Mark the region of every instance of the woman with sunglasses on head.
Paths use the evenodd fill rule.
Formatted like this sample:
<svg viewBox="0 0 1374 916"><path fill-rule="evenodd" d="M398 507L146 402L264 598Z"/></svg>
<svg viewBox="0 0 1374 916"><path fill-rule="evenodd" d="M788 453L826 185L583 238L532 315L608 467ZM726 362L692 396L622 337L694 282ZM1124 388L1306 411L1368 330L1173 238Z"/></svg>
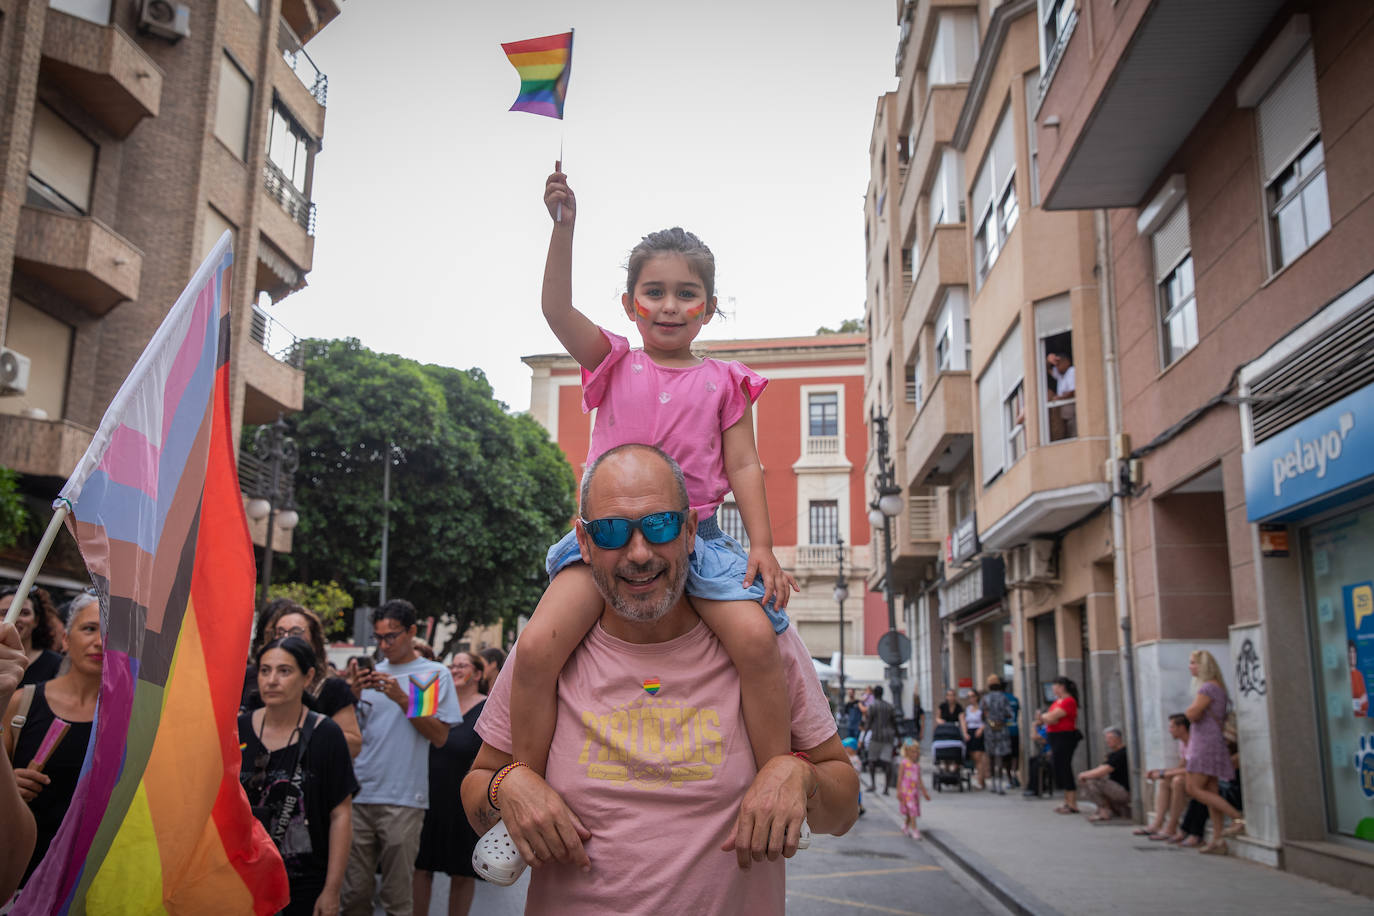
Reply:
<svg viewBox="0 0 1374 916"><path fill-rule="evenodd" d="M293 637L305 639L312 647L315 657L315 674L305 691L304 702L311 709L331 718L342 730L351 756L356 757L362 748L362 736L356 713L357 698L346 680L340 677L332 677L327 674L327 658L322 620L312 611L294 602L282 601L273 616L263 623L267 637L263 643ZM245 695L242 711L251 711L262 707L263 703L256 686Z"/></svg>
<svg viewBox="0 0 1374 916"><path fill-rule="evenodd" d="M15 624L20 636L29 664L22 683L28 685L50 680L58 675L62 662L62 656L59 652L62 646L52 622L58 617L47 590L34 586L24 601ZM0 615L6 614L14 599L18 588L11 586L0 590Z"/></svg>
<svg viewBox="0 0 1374 916"><path fill-rule="evenodd" d="M8 727L18 714L26 717L21 726L4 730L5 749L13 764L20 793L32 810L37 827L37 842L22 881L26 882L48 849L72 801L91 733L103 667L103 649L98 599L84 594L71 602L67 624L69 656L65 671L57 677L15 691L3 715Z"/></svg>
<svg viewBox="0 0 1374 916"><path fill-rule="evenodd" d="M297 636L267 642L256 657L259 694L264 707L240 715L238 725L242 758L240 778L253 810L282 854L290 887L290 902L281 912L290 916L337 916L352 832L351 802L358 789L343 732L331 719L308 709L302 700L319 664L309 643Z"/></svg>
<svg viewBox="0 0 1374 916"><path fill-rule="evenodd" d="M478 838L462 808L460 787L483 741L474 731L485 701L483 682L484 659L475 653L459 652L450 660L449 669L463 721L450 728L448 740L443 747L431 747L429 751L430 805L424 816L413 882L414 913L428 915L434 872L443 872L451 876L448 916L467 916L475 890L476 873L472 864L472 855Z"/></svg>

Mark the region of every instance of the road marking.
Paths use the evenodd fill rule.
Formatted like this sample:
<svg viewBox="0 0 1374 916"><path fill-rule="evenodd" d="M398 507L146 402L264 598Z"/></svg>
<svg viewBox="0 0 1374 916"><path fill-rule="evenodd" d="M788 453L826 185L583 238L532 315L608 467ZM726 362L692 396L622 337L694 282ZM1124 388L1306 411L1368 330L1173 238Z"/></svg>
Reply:
<svg viewBox="0 0 1374 916"><path fill-rule="evenodd" d="M812 900L851 907L859 909L892 914L899 916L922 916L916 911L895 909L878 905L834 898L794 891L789 889L788 895Z"/></svg>
<svg viewBox="0 0 1374 916"><path fill-rule="evenodd" d="M787 881L810 880L847 877L870 876L936 871L944 870L938 865L918 865L879 869L875 869L832 873L795 875L789 874Z"/></svg>

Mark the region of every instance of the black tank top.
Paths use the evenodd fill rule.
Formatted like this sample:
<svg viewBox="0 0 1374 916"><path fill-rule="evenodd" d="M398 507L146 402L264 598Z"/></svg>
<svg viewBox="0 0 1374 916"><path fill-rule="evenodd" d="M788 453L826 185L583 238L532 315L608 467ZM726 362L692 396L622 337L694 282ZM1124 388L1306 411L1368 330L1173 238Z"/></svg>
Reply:
<svg viewBox="0 0 1374 916"><path fill-rule="evenodd" d="M52 780L28 803L35 817L37 836L34 852L24 876L25 883L45 854L71 804L92 729L92 722L71 722L68 731L46 762L42 772ZM14 754L13 763L16 768L29 768L41 746L48 731L57 718L46 701L45 693L46 683L34 685L35 693Z"/></svg>

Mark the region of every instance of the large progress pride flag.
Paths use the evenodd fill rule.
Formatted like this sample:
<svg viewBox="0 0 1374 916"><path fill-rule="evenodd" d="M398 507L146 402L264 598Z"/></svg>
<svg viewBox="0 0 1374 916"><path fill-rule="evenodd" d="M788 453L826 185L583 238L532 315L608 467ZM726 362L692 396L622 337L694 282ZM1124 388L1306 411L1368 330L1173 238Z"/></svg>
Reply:
<svg viewBox="0 0 1374 916"><path fill-rule="evenodd" d="M231 236L226 231L179 299L120 388L89 448L57 500L73 507L68 522L100 595L105 647L103 674L92 739L69 814L14 910L18 914L151 914L274 913L289 900L285 870L274 846L250 810L240 784L236 722L254 600L254 560L238 485L228 413Z"/></svg>

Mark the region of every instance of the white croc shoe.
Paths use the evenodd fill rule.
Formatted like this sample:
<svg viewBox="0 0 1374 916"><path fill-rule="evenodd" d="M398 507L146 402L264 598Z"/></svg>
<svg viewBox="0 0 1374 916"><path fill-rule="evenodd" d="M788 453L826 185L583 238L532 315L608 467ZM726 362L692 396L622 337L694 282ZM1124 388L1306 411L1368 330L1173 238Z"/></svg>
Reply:
<svg viewBox="0 0 1374 916"><path fill-rule="evenodd" d="M498 823L479 839L472 856L472 864L477 875L490 883L505 887L515 883L528 865L514 845L504 821Z"/></svg>
<svg viewBox="0 0 1374 916"><path fill-rule="evenodd" d="M811 844L811 837L812 835L806 820L803 820L800 829L797 845L798 850L808 849Z"/></svg>

